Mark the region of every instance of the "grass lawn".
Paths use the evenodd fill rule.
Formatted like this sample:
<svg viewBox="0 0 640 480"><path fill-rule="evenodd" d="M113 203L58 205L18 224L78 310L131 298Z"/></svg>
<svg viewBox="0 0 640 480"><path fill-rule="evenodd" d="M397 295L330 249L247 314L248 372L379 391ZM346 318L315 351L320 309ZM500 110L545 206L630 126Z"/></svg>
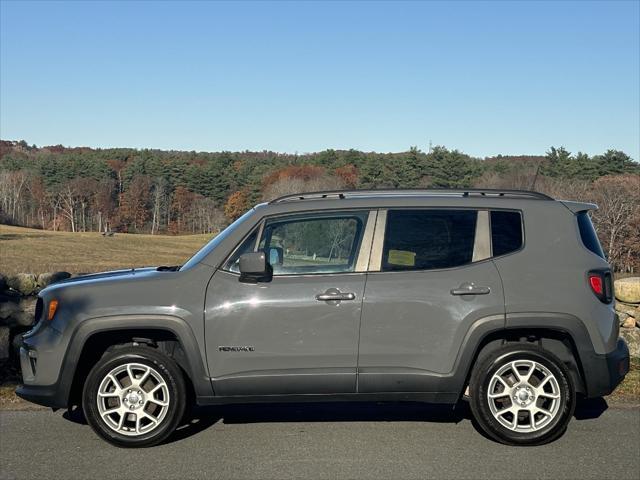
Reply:
<svg viewBox="0 0 640 480"><path fill-rule="evenodd" d="M18 273L39 273L55 271L67 271L71 273L89 273L121 268L164 265L178 265L183 263L215 235L195 235L177 236L134 234L116 234L112 237L104 237L96 232L79 233L63 232L55 232L0 225L0 273L7 275Z"/></svg>

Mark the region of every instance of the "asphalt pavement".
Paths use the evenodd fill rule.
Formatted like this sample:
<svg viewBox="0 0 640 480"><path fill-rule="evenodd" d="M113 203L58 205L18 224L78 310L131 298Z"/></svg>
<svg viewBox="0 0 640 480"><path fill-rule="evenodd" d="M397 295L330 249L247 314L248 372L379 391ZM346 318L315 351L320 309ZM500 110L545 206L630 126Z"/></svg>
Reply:
<svg viewBox="0 0 640 480"><path fill-rule="evenodd" d="M322 404L224 407L199 410L190 424L184 426L166 443L154 448L131 450L115 448L99 439L83 421L82 414L45 411L0 411L0 479L79 479L94 478L140 480L179 478L233 478L242 479L335 478L408 479L445 478L526 480L535 478L562 479L640 479L640 408L608 407L604 401L581 405L564 436L552 444L538 447L519 448L500 445L482 436L473 426L466 405L453 412L448 408L413 404Z"/></svg>

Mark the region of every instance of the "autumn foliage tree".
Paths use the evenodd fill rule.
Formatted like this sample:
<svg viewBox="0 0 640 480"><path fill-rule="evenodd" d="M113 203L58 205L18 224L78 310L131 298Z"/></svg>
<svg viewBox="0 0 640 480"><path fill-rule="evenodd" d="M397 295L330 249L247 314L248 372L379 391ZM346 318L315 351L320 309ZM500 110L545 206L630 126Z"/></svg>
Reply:
<svg viewBox="0 0 640 480"><path fill-rule="evenodd" d="M346 183L340 176L328 174L324 167L318 166L302 165L300 166L291 166L275 171L266 177L263 183L263 194L262 196L264 200L271 200L280 196L297 193L313 191L333 190L345 188Z"/></svg>
<svg viewBox="0 0 640 480"><path fill-rule="evenodd" d="M224 207L224 213L229 221L234 221L247 211L250 207L249 196L248 198L247 192L241 190L235 192L231 194Z"/></svg>
<svg viewBox="0 0 640 480"><path fill-rule="evenodd" d="M341 179L346 188L355 188L358 186L359 178L359 174L358 170L353 164L348 164L343 166L335 168L335 175L340 179Z"/></svg>
<svg viewBox="0 0 640 480"><path fill-rule="evenodd" d="M149 215L149 209L151 182L148 176L136 176L130 183L128 187L120 196L120 207L119 211L120 215L119 222L132 226L133 231L137 231L143 226Z"/></svg>
<svg viewBox="0 0 640 480"><path fill-rule="evenodd" d="M186 216L190 207L194 201L195 195L183 186L177 186L172 197L171 205L172 219L169 225L169 231L172 233L179 233L182 229L184 225Z"/></svg>

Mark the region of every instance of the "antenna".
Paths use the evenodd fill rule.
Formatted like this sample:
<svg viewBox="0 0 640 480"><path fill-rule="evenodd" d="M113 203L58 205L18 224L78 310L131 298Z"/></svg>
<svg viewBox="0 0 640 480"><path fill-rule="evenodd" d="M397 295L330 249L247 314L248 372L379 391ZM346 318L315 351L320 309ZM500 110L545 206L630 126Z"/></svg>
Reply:
<svg viewBox="0 0 640 480"><path fill-rule="evenodd" d="M534 190L535 186L541 166L542 160L540 160L537 166L533 181L530 187L530 190Z"/></svg>

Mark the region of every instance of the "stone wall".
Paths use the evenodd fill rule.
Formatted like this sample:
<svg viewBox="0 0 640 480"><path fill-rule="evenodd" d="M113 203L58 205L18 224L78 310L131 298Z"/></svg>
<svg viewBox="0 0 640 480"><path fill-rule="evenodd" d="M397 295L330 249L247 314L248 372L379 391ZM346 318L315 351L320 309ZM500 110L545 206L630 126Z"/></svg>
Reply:
<svg viewBox="0 0 640 480"><path fill-rule="evenodd" d="M620 322L620 335L627 341L631 355L636 357L640 357L640 277L633 277L629 278L621 279L615 281L615 309L618 315Z"/></svg>
<svg viewBox="0 0 640 480"><path fill-rule="evenodd" d="M36 295L42 289L58 281L71 277L68 272L49 272L36 275L23 273L6 277L0 273L0 361L15 355L16 351L12 344L16 344L20 335L31 328L35 319Z"/></svg>

